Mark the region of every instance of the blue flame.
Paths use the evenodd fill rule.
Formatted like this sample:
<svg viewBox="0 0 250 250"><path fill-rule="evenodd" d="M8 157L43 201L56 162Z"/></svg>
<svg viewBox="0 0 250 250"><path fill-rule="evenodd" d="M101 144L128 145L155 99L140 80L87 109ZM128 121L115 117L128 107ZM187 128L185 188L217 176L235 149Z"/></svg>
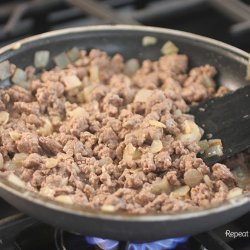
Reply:
<svg viewBox="0 0 250 250"><path fill-rule="evenodd" d="M106 250L115 250L117 247L119 243L118 241L108 239L104 239L95 237L85 237L86 240L89 244L94 245L98 245L101 249Z"/></svg>
<svg viewBox="0 0 250 250"><path fill-rule="evenodd" d="M189 237L177 237L179 238L166 239L148 243L137 243L129 242L127 245L126 250L170 250L176 248L177 245L183 243L187 241ZM94 245L98 245L101 249L106 250L116 250L119 244L119 242L114 240L105 239L93 237L86 237L86 240L89 244Z"/></svg>
<svg viewBox="0 0 250 250"><path fill-rule="evenodd" d="M180 238L176 238L161 240L149 243L144 243L140 244L130 243L128 245L127 250L168 250L176 248L176 247L178 244L186 242L188 239L188 237L178 237Z"/></svg>

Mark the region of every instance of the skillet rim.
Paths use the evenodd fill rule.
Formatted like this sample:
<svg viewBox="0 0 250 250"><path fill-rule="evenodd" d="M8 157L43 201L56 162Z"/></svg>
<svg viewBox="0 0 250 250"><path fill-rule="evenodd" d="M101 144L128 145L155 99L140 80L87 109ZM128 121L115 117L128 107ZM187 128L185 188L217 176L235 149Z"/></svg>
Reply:
<svg viewBox="0 0 250 250"><path fill-rule="evenodd" d="M109 214L94 210L86 209L79 209L59 203L32 192L28 191L23 188L17 191L17 187L12 186L7 180L0 176L0 188L7 192L40 206L44 206L48 209L56 210L62 212L95 219L111 220L115 221L136 222L168 221L181 220L206 216L208 214L214 214L221 213L228 210L234 209L241 206L249 204L249 210L250 208L250 194L249 192L215 207L200 210L171 214L151 214L141 215L119 214L113 213ZM52 31L25 38L0 48L0 57L4 52L19 50L14 48L29 43L34 42L41 39L50 38L66 34L73 33L93 31L117 31L121 30L138 31L143 31L155 33L161 33L168 34L202 42L209 45L214 45L230 52L232 52L242 59L242 63L246 65L249 54L242 50L233 46L217 40L203 36L183 31L149 26L129 25L98 25L94 26L90 26L69 28L65 29Z"/></svg>

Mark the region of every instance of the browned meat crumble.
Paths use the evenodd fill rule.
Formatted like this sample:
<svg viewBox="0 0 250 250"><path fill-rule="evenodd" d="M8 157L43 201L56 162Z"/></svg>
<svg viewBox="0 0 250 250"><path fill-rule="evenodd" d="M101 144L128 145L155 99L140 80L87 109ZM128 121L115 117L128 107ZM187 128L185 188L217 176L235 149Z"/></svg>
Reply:
<svg viewBox="0 0 250 250"><path fill-rule="evenodd" d="M196 156L200 149L199 144L202 134L191 115L186 114L189 110L189 105L213 96L223 94L226 90L222 88L217 92L215 85L205 84L216 75L216 70L213 66L205 65L188 70L188 57L179 53L160 57L158 61L145 60L140 68L132 75L125 75L123 58L119 53L110 58L105 52L94 49L88 53L81 51L80 58L64 69L56 68L42 73L39 78L32 75L33 70L29 69L30 90L15 86L0 90L0 173L11 181L30 190L59 201L89 208L100 209L107 212L122 211L141 214L175 212L207 207L222 202L236 194L242 194L242 189L237 186L236 178L227 166L218 163L210 168L201 159Z"/></svg>

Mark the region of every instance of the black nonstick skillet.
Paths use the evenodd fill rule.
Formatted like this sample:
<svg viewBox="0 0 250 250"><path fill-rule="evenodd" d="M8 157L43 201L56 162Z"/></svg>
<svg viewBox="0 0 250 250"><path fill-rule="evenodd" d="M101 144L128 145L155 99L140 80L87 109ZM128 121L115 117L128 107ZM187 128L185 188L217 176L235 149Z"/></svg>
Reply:
<svg viewBox="0 0 250 250"><path fill-rule="evenodd" d="M218 41L185 32L151 27L119 25L115 26L97 26L73 28L50 32L25 39L19 42L21 46L16 50L13 44L0 49L0 61L9 60L22 68L33 64L34 53L39 50L49 50L52 56L75 46L84 49L99 48L111 54L119 52L126 58L153 59L159 58L161 46L168 40L172 41L180 48L181 52L187 54L190 59L190 67L207 64L214 65L218 71L218 82L233 90L249 84L245 79L248 54L241 50ZM70 231L92 236L122 240L142 240L151 241L169 237L190 235L209 230L233 220L250 210L250 194L247 193L217 207L199 211L174 214L146 215L110 214L63 205L41 197L24 189L18 188L12 185L5 179L0 177L0 196L23 212L51 225ZM141 41L144 36L155 36L158 40L157 44L146 48L141 45Z"/></svg>

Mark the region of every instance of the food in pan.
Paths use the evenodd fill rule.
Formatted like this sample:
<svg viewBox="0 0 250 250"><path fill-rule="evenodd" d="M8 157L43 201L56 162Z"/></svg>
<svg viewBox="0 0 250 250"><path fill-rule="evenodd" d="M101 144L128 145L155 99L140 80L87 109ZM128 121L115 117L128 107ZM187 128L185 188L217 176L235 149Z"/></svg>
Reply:
<svg viewBox="0 0 250 250"><path fill-rule="evenodd" d="M167 42L161 50L163 54L157 61L144 60L141 64L134 58L125 61L121 55L108 56L105 52L93 48L89 53L75 48L61 53L53 58L56 68L45 70L52 58L49 51L37 51L34 56L34 67L30 66L25 69L21 69L7 61L0 63L0 80L11 81L14 85L0 91L0 174L16 185L63 203L110 212L122 211L134 214L179 212L217 205L229 199L242 194L249 184L236 170L234 175L226 165L216 163L210 168L197 155L200 151L209 155L222 154L222 144L219 139L201 140L203 131L197 125L193 116L188 114L189 106L211 97L226 93L227 89L223 87L217 89L214 78L217 69L210 65L204 65L188 70L188 56L178 53L179 49L171 42ZM237 155L229 165L235 166L235 162L249 160L249 153ZM145 44L150 45L153 41L146 39Z"/></svg>

